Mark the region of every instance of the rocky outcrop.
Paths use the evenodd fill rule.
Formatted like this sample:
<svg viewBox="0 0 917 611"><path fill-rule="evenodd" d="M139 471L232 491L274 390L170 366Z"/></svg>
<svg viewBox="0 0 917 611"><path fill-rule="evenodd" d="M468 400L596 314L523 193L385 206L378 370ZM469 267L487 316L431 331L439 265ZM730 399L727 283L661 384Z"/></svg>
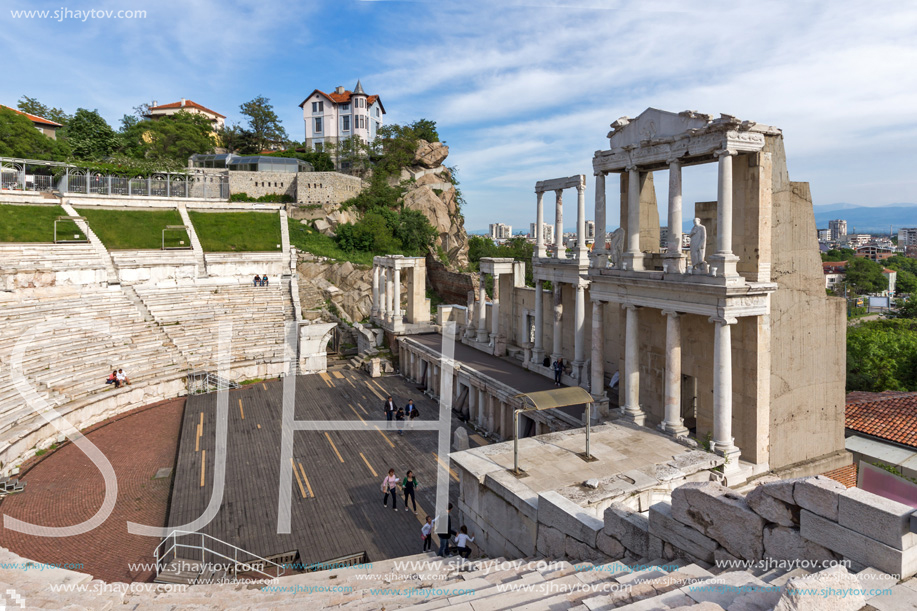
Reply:
<svg viewBox="0 0 917 611"><path fill-rule="evenodd" d="M359 322L369 317L372 305L372 269L354 266L351 262L335 263L303 253L298 264L300 295L301 306L304 312L319 310L329 301L337 308L340 318L347 322Z"/></svg>
<svg viewBox="0 0 917 611"><path fill-rule="evenodd" d="M448 155L448 146L438 142L432 143L421 140L415 153L414 164L401 172L400 180L413 180L403 198L404 204L408 209L417 210L425 215L436 230L436 236L432 254L438 258L440 250L445 252L448 262L448 267L453 270L468 267L468 237L464 227L464 220L459 209L458 198L451 172L443 163Z"/></svg>

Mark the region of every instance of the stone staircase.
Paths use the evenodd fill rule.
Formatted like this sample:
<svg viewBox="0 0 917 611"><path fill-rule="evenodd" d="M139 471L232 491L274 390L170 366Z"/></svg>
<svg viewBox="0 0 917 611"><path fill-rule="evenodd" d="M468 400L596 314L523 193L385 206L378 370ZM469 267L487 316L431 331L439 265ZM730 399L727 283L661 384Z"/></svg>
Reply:
<svg viewBox="0 0 917 611"><path fill-rule="evenodd" d="M792 588L827 582L842 574L831 568L814 575L803 569L718 571L710 566L682 561L616 562L600 565L534 558L510 561L503 558L466 561L454 557L443 559L427 553L357 566L284 576L268 584L240 583L205 583L217 575L183 575L199 583L182 592L147 583L147 588L111 588L103 593L51 592L51 584L98 584L90 576L59 569L27 571L7 570L0 564L0 589L12 588L27 600L28 608L85 608L104 609L116 607L152 609L194 608L207 609L263 609L336 608L360 611L407 608L416 611L447 609L458 611L544 610L597 611L617 609L632 611L679 609L750 611L773 609L792 580ZM813 597L808 601L822 606L791 606L786 609L869 609L914 608L906 606L885 607L882 602L913 603L917 596L913 579L900 585L871 568L849 576L841 567L846 585L864 588L891 588L885 599ZM15 557L0 548L0 562Z"/></svg>
<svg viewBox="0 0 917 611"><path fill-rule="evenodd" d="M108 251L102 242L85 221L77 220L75 223L86 236L93 248L104 263L106 268L109 284L120 284L119 276L112 259ZM60 206L68 215L74 217L79 216L76 210L62 198Z"/></svg>
<svg viewBox="0 0 917 611"><path fill-rule="evenodd" d="M187 211L185 203L181 202L178 206L179 213L182 219L182 223L188 228L188 232L192 247L192 251L196 259L197 271L197 277L204 277L208 275L205 256L203 249Z"/></svg>

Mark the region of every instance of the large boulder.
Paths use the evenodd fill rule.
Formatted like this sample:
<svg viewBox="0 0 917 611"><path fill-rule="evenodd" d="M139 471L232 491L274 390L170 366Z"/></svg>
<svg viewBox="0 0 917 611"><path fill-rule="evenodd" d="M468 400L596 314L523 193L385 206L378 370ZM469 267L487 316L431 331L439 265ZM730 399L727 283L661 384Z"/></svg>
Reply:
<svg viewBox="0 0 917 611"><path fill-rule="evenodd" d="M706 536L716 541L734 556L748 560L757 560L763 557L763 531L765 520L749 508L742 496L716 482L685 483L672 492L672 515L676 520L694 528Z"/></svg>
<svg viewBox="0 0 917 611"><path fill-rule="evenodd" d="M440 142L428 142L421 139L415 152L414 163L426 168L435 168L441 165L448 155L449 151L448 147Z"/></svg>
<svg viewBox="0 0 917 611"><path fill-rule="evenodd" d="M410 190L404 195L404 205L406 208L419 211L425 215L438 234L444 233L448 232L452 224L447 208L443 201L427 186L421 186Z"/></svg>

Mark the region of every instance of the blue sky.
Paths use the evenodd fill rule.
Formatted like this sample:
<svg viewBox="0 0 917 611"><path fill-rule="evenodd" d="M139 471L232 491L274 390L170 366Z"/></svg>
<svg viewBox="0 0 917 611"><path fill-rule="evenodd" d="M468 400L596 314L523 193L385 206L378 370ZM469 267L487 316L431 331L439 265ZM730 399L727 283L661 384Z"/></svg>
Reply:
<svg viewBox="0 0 917 611"><path fill-rule="evenodd" d="M270 98L290 135L301 141L304 129L299 104L314 88L352 87L359 77L368 93L382 95L389 123L431 118L450 147L449 165L457 165L465 200L466 227L473 230L500 220L523 230L535 217L535 181L580 173L590 174L592 152L606 147L609 124L622 115L635 116L647 107L729 114L783 128L792 180L810 181L816 205L846 202L868 206L917 201L917 10L905 2L721 1L687 2L399 0L289 2L214 0L90 0L81 4L5 1L0 18L0 49L4 55L0 103L12 105L24 94L71 112L78 107L96 108L114 125L139 102L191 99L239 121L238 105L260 94ZM146 19L13 19L11 9L146 10ZM715 198L716 181L711 166L685 171L685 205ZM609 182L609 219L617 219L616 182ZM575 196L569 195L564 224L573 228ZM666 201L664 173L656 179L660 202ZM587 190L587 216L592 218L592 177Z"/></svg>

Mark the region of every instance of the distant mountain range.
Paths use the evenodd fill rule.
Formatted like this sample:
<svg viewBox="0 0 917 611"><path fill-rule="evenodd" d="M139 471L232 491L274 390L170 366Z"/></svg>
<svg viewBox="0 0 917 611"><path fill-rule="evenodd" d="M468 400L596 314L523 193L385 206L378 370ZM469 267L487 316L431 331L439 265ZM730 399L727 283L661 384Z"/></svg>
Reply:
<svg viewBox="0 0 917 611"><path fill-rule="evenodd" d="M888 233L890 225L895 232L902 227L917 227L917 203L896 203L883 206L863 206L846 203L831 204L814 206L814 214L817 228L823 229L828 228L828 221L836 219L842 219L847 221L848 233ZM694 221L686 219L683 226L683 231L689 231ZM488 230L470 230L468 234L486 235ZM574 227L569 228L565 227L565 231L570 232L575 231ZM614 227L609 227L607 231L612 231Z"/></svg>
<svg viewBox="0 0 917 611"><path fill-rule="evenodd" d="M888 233L890 225L894 232L903 227L917 227L917 203L897 203L884 206L860 206L844 203L814 206L814 214L817 228L828 228L828 221L835 219L841 219L846 220L848 233Z"/></svg>

